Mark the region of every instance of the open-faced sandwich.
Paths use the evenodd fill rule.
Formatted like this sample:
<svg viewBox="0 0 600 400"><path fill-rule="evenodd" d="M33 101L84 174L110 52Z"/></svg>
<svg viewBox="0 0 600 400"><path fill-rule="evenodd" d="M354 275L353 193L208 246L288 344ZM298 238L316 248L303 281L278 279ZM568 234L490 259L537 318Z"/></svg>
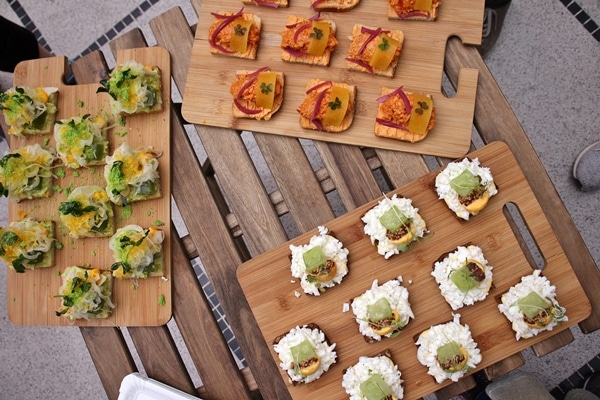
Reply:
<svg viewBox="0 0 600 400"><path fill-rule="evenodd" d="M64 165L70 168L77 168L104 164L106 155L108 154L108 141L106 137L107 124L105 119L99 116L92 117L88 114L81 117L74 117L70 119L64 119L57 121L54 126L54 137L56 145L57 155L62 161Z"/></svg>
<svg viewBox="0 0 600 400"><path fill-rule="evenodd" d="M329 65L332 53L338 43L336 36L336 25L334 21L321 18L317 15L310 18L307 18L294 15L288 15L285 26L285 30L281 33L282 37L281 48L282 49L281 58L284 61L325 66Z"/></svg>
<svg viewBox="0 0 600 400"><path fill-rule="evenodd" d="M421 238L427 233L426 228L426 223L418 213L418 209L412 206L412 200L407 198L399 197L395 193L391 198L387 197L383 198L377 205L368 211L361 219L365 223L364 232L370 237L371 243L377 246L378 253L389 259L392 255L407 251L412 244Z"/></svg>
<svg viewBox="0 0 600 400"><path fill-rule="evenodd" d="M104 172L104 176L107 184L106 191L111 201L118 205L125 205L132 202L157 198L161 196L160 179L158 168L158 158L160 154L155 151L151 146L134 150L130 148L129 143L125 142L115 150L112 156L107 156Z"/></svg>
<svg viewBox="0 0 600 400"><path fill-rule="evenodd" d="M289 6L289 4L288 0L242 0L243 4L260 6L276 8L284 8Z"/></svg>
<svg viewBox="0 0 600 400"><path fill-rule="evenodd" d="M409 295L408 291L401 283L401 278L397 278L386 282L378 286L378 280L374 280L371 288L366 291L361 295L353 299L351 306L357 322L359 326L359 331L365 338L367 342L379 341L384 337L396 337L414 316L408 300Z"/></svg>
<svg viewBox="0 0 600 400"><path fill-rule="evenodd" d="M469 371L475 368L481 362L482 358L476 342L473 340L469 326L460 324L460 314L455 314L453 321L443 324L433 326L421 333L416 343L418 347L417 353L417 357L420 363L428 368L428 374L433 376L439 384L448 379L456 382Z"/></svg>
<svg viewBox="0 0 600 400"><path fill-rule="evenodd" d="M274 351L277 353L280 360L280 367L288 374L290 382L294 385L301 383L309 383L318 379L329 370L330 366L336 362L337 354L335 351L336 343L329 344L324 332L315 324L309 324L302 326L297 326L284 335L279 337L274 340Z"/></svg>
<svg viewBox="0 0 600 400"><path fill-rule="evenodd" d="M163 276L164 272L164 255L162 249L162 243L164 240L164 231L151 227L145 229L138 225L131 224L118 229L114 235L109 239L109 248L112 250L115 263L111 266L112 274L115 278L139 278L144 279L150 276Z"/></svg>
<svg viewBox="0 0 600 400"><path fill-rule="evenodd" d="M208 36L210 53L248 59L256 59L259 44L262 25L260 17L252 13L244 13L243 8L236 12L223 12L211 13L214 19L214 21L209 28Z"/></svg>
<svg viewBox="0 0 600 400"><path fill-rule="evenodd" d="M499 310L506 316L511 323L517 340L521 338L527 339L537 335L541 332L551 330L561 322L568 320L564 308L560 306L556 300L556 287L552 285L546 277L541 276L541 270L535 270L532 274L522 277L520 282L513 286L501 297L502 303L498 305Z"/></svg>
<svg viewBox="0 0 600 400"><path fill-rule="evenodd" d="M441 5L441 0L388 0L388 19L412 20L433 21L437 18L438 7Z"/></svg>
<svg viewBox="0 0 600 400"><path fill-rule="evenodd" d="M270 120L273 115L279 110L283 101L284 75L282 72L270 71L269 67L264 67L254 71L237 71L236 78L230 88L230 92L233 96L232 113L235 118L248 118L260 120Z"/></svg>
<svg viewBox="0 0 600 400"><path fill-rule="evenodd" d="M436 190L439 198L444 200L450 209L460 218L467 220L472 216L477 215L480 211L486 207L490 198L498 193L493 177L489 168L480 166L479 160L476 158L472 160L465 158L461 161L449 163L436 177L435 182Z"/></svg>
<svg viewBox="0 0 600 400"><path fill-rule="evenodd" d="M0 258L7 263L9 267L22 274L27 269L46 268L52 266L54 261L54 240L53 223L50 221L37 221L31 218L26 218L20 221L12 221L7 228L0 228Z"/></svg>
<svg viewBox="0 0 600 400"><path fill-rule="evenodd" d="M397 365L393 362L390 351L386 350L381 354L372 357L366 356L360 356L358 362L345 370L342 380L342 385L349 396L349 400L398 400L404 398L404 389L402 385L401 373Z"/></svg>
<svg viewBox="0 0 600 400"><path fill-rule="evenodd" d="M67 201L61 202L58 208L60 220L68 230L70 236L74 238L89 237L104 237L111 236L114 232L114 228L113 217L114 219L113 206L105 190L98 186L90 185L75 188L67 197Z"/></svg>
<svg viewBox="0 0 600 400"><path fill-rule="evenodd" d="M106 318L111 314L112 310L115 306L111 300L112 290L112 277L109 271L102 271L98 269L89 269L76 266L67 267L61 274L63 284L59 287L59 293L56 297L62 298L62 307L56 312L56 316L65 316L71 320L84 319L97 319Z"/></svg>
<svg viewBox="0 0 600 400"><path fill-rule="evenodd" d="M435 110L432 97L430 95L405 91L402 86L396 89L382 88L381 96L377 98L378 108L375 124L374 132L376 136L381 137L407 141L412 143L423 140L435 126Z"/></svg>
<svg viewBox="0 0 600 400"><path fill-rule="evenodd" d="M300 124L302 128L334 133L341 132L347 129L351 126L354 116L357 88L353 85L328 81L324 81L317 79L309 79L307 86L306 95L302 103L297 110L300 115Z"/></svg>
<svg viewBox="0 0 600 400"><path fill-rule="evenodd" d="M53 194L52 181L53 178L52 169L53 164L56 159L56 155L54 149L50 148L45 148L36 143L13 150L4 155L0 160L0 188L1 194L10 198L18 202L24 199L32 199L49 197Z"/></svg>
<svg viewBox="0 0 600 400"><path fill-rule="evenodd" d="M310 7L314 10L320 12L328 11L333 12L347 11L352 9L357 6L360 2L360 0L311 0L311 4Z"/></svg>
<svg viewBox="0 0 600 400"><path fill-rule="evenodd" d="M466 305L471 305L486 298L492 285L492 266L488 265L482 251L478 246L472 245L466 246L458 246L454 252L448 254L445 258L440 261L435 262L432 274L439 286L442 295L453 310L457 310Z"/></svg>
<svg viewBox="0 0 600 400"><path fill-rule="evenodd" d="M361 24L355 24L352 31L351 41L346 60L347 69L354 71L366 72L377 75L393 78L395 74L396 68L402 49L404 38L403 32L399 30L386 30L379 27L378 28L368 27Z"/></svg>
<svg viewBox="0 0 600 400"><path fill-rule="evenodd" d="M155 66L144 65L138 62L131 60L115 67L109 74L109 78L100 81L101 87L97 89L98 93L105 92L110 95L110 103L112 110L115 115L119 114L130 115L141 113L157 112L162 110L163 103L162 96L162 90L161 73L159 68Z"/></svg>
<svg viewBox="0 0 600 400"><path fill-rule="evenodd" d="M56 104L59 90L55 87L40 87L34 88L22 86L9 89L0 95L0 109L3 113L7 124L9 127L8 134L17 136L46 134L51 133L57 109Z"/></svg>
<svg viewBox="0 0 600 400"><path fill-rule="evenodd" d="M348 272L348 267L347 265L349 252L338 239L329 234L327 228L319 226L319 235L314 235L310 240L308 244L298 246L290 245L291 255L291 272L293 277L300 279L300 283L305 293L311 294L317 296L328 288L332 287L341 282Z"/></svg>

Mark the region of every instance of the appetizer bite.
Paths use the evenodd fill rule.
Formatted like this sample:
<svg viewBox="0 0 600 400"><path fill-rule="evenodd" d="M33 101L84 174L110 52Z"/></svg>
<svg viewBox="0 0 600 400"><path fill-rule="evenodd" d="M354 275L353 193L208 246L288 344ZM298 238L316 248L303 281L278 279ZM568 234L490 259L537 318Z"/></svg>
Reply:
<svg viewBox="0 0 600 400"><path fill-rule="evenodd" d="M3 112L6 123L9 127L8 134L22 137L26 135L38 135L51 133L57 109L56 105L58 94L58 88L54 87L40 87L34 88L22 86L9 89L0 95L0 109Z"/></svg>
<svg viewBox="0 0 600 400"><path fill-rule="evenodd" d="M338 83L330 81L324 81L317 79L309 79L307 86L306 95L301 105L297 110L300 115L300 124L302 128L334 133L341 132L347 129L351 126L354 116L357 87L356 86L343 83Z"/></svg>
<svg viewBox="0 0 600 400"><path fill-rule="evenodd" d="M109 239L109 247L112 251L115 262L111 267L113 277L118 278L136 278L144 279L150 276L163 276L164 270L164 258L162 248L162 243L164 240L164 231L152 227L144 229L140 226L131 224L123 227L117 230L115 234Z"/></svg>
<svg viewBox="0 0 600 400"><path fill-rule="evenodd" d="M374 280L372 286L364 293L353 300L351 306L357 322L359 326L359 331L365 338L367 342L379 341L384 337L396 337L414 316L408 300L409 294L407 289L401 285L401 278L388 281L378 286L378 280Z"/></svg>
<svg viewBox="0 0 600 400"><path fill-rule="evenodd" d="M341 282L348 272L347 262L349 252L338 239L328 234L328 229L319 225L319 235L314 235L307 244L299 246L290 245L291 255L291 272L293 277L300 279L300 283L305 293L318 296L328 288L332 287Z"/></svg>
<svg viewBox="0 0 600 400"><path fill-rule="evenodd" d="M60 220L68 230L70 236L74 238L89 237L104 237L111 236L114 232L113 217L114 219L113 207L105 190L98 186L90 185L75 188L67 197L67 201L61 202L58 208Z"/></svg>
<svg viewBox="0 0 600 400"><path fill-rule="evenodd" d="M31 218L26 218L20 221L12 221L7 228L0 227L0 259L7 263L9 267L19 273L24 273L26 269L34 269L52 267L54 260L54 240L53 223L50 221L37 221Z"/></svg>
<svg viewBox="0 0 600 400"><path fill-rule="evenodd" d="M82 117L74 117L70 119L64 119L57 121L54 126L54 137L56 145L57 154L65 166L72 168L77 168L104 164L106 155L108 154L108 141L106 137L107 123L101 116L91 117L88 113Z"/></svg>
<svg viewBox="0 0 600 400"><path fill-rule="evenodd" d="M106 191L111 201L118 205L126 205L132 202L157 198L161 196L160 179L158 168L158 158L160 154L156 152L152 146L134 150L125 142L115 150L112 156L107 156L104 171L104 176L107 184Z"/></svg>
<svg viewBox="0 0 600 400"><path fill-rule="evenodd" d="M346 11L350 10L355 7L360 3L360 0L311 0L311 4L310 7L314 10L319 12L326 11L336 12L341 11Z"/></svg>
<svg viewBox="0 0 600 400"><path fill-rule="evenodd" d="M412 20L431 21L435 21L437 17L437 8L441 5L441 0L388 0L388 19Z"/></svg>
<svg viewBox="0 0 600 400"><path fill-rule="evenodd" d="M430 95L405 91L402 86L394 90L386 88L382 88L381 96L377 98L378 108L375 124L374 132L376 136L406 141L413 143L425 139L429 133L435 126L435 110L432 97Z"/></svg>
<svg viewBox="0 0 600 400"><path fill-rule="evenodd" d="M111 71L108 79L100 81L101 87L97 89L97 93L107 92L110 96L110 104L114 114L134 115L140 113L148 113L162 111L162 91L161 74L159 68L155 66L144 65L135 61L129 61L117 66Z"/></svg>
<svg viewBox="0 0 600 400"><path fill-rule="evenodd" d="M235 118L248 118L260 120L269 120L280 108L283 101L284 73L280 72L270 71L269 67L264 67L254 71L237 71L236 78L230 88L230 92L233 96L232 113Z"/></svg>
<svg viewBox="0 0 600 400"><path fill-rule="evenodd" d="M457 310L466 305L471 305L478 301L484 300L487 296L492 284L492 266L489 266L480 247L472 245L467 246L460 246L453 252L448 254L443 260L435 262L432 274L439 286L442 295L453 310Z"/></svg>
<svg viewBox="0 0 600 400"><path fill-rule="evenodd" d="M429 329L422 332L417 340L416 345L419 346L417 352L417 357L420 363L428 368L428 374L433 376L439 384L448 379L456 382L470 370L475 368L481 362L482 358L476 342L473 340L469 326L460 324L460 314L455 314L453 321L443 324L433 326Z"/></svg>
<svg viewBox="0 0 600 400"><path fill-rule="evenodd" d="M244 13L243 8L236 12L224 12L210 13L214 18L214 22L209 28L209 49L211 54L218 54L247 59L256 59L260 38L262 24L260 18L254 14L250 13Z"/></svg>
<svg viewBox="0 0 600 400"><path fill-rule="evenodd" d="M290 6L288 0L243 0L242 2L243 4L252 5L262 6L276 8L282 7L286 7Z"/></svg>
<svg viewBox="0 0 600 400"><path fill-rule="evenodd" d="M309 324L301 327L299 326L293 328L286 334L274 340L274 350L278 355L281 362L280 367L288 374L290 383L294 385L301 383L308 383L319 379L323 373L327 372L331 365L336 362L337 355L335 351L336 343L330 345L325 335L316 324Z"/></svg>
<svg viewBox="0 0 600 400"><path fill-rule="evenodd" d="M386 197L380 201L377 205L366 213L361 219L365 223L364 231L370 238L372 244L377 246L378 253L382 255L387 259L396 254L407 251L413 243L423 237L426 232L426 223L418 213L418 209L411 205L413 200L397 196L395 193L391 198Z"/></svg>
<svg viewBox="0 0 600 400"><path fill-rule="evenodd" d="M50 197L53 193L52 182L53 177L52 170L53 163L56 159L56 155L54 149L50 148L44 148L36 143L19 148L4 155L0 161L0 190L3 195L18 202L24 199L33 199Z"/></svg>
<svg viewBox="0 0 600 400"><path fill-rule="evenodd" d="M502 303L498 305L500 312L504 314L511 323L517 340L521 338L527 339L537 335L541 332L551 330L560 323L568 320L564 308L560 306L556 300L556 289L545 276L541 276L541 270L535 270L532 274L521 278L521 281L512 287L501 297Z"/></svg>
<svg viewBox="0 0 600 400"><path fill-rule="evenodd" d="M384 353L373 357L361 356L357 363L347 369L343 374L342 385L349 396L349 400L369 400L373 399L382 400L393 400L402 399L404 395L404 389L402 385L401 372L392 360L390 350L386 350Z"/></svg>
<svg viewBox="0 0 600 400"><path fill-rule="evenodd" d="M443 199L451 210L460 218L467 220L472 216L477 215L488 203L489 199L497 193L497 189L492 175L489 168L480 166L478 158L471 160L465 157L462 161L449 163L443 171L438 174L435 180L435 186L439 199Z"/></svg>
<svg viewBox="0 0 600 400"><path fill-rule="evenodd" d="M62 298L62 307L56 312L56 316L64 316L70 320L85 319L85 320L106 318L111 314L112 310L115 306L111 299L112 291L112 277L109 271L102 271L98 269L88 269L76 266L72 266L65 269L61 275L63 282L59 289L59 293L56 297Z"/></svg>
<svg viewBox="0 0 600 400"><path fill-rule="evenodd" d="M346 60L347 69L353 71L366 72L377 75L393 78L403 46L404 36L403 32L399 30L385 30L379 27L377 28L368 27L360 24L355 24L352 31L351 41Z"/></svg>
<svg viewBox="0 0 600 400"><path fill-rule="evenodd" d="M320 18L318 15L308 18L292 15L288 15L285 26L285 30L281 33L282 37L281 48L282 49L281 58L283 61L324 66L329 66L331 55L338 43L335 36L336 32L336 25L334 21Z"/></svg>

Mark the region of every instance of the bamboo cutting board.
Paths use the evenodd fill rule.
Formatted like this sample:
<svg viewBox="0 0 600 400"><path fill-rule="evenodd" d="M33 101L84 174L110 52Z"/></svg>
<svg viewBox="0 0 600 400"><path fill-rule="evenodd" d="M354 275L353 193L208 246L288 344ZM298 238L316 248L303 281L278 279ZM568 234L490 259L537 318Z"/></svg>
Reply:
<svg viewBox="0 0 600 400"><path fill-rule="evenodd" d="M363 231L362 215L378 202L374 201L326 224L331 233L340 240L349 251L349 272L340 285L330 288L318 297L304 294L298 281L291 278L289 244L300 245L308 243L311 236L319 233L315 229L241 265L237 272L238 278L263 335L272 352L273 362L280 363L272 348L273 340L293 327L310 323L317 323L332 342L336 343L337 361L320 379L307 385L292 386L282 368L281 375L294 399L314 399L317 392L320 399L338 399L346 397L341 384L343 372L363 355L373 356L389 348L402 374L406 399L418 399L451 383L451 380L438 385L416 358L417 348L415 342L420 333L432 326L452 320L452 310L441 295L434 279L431 275L435 261L458 246L470 243L480 247L493 270L493 285L486 300L456 311L461 315L461 323L469 325L483 357L477 370L487 367L585 319L591 312L590 304L516 160L505 143L496 142L470 154L471 159L478 157L482 165L490 168L499 190L482 212L468 221L459 221L435 192L434 181L439 169L393 192L411 199L426 222L430 233L407 251L386 260L378 254ZM551 331L527 340L516 341L509 322L497 309L500 296L532 270L504 214L506 204L515 204L521 214L544 260L543 273L557 289L557 300L566 310L568 321ZM343 305L370 288L374 278L381 284L401 275L409 292L409 301L415 316L398 337L371 344L364 342L351 311L342 312Z"/></svg>
<svg viewBox="0 0 600 400"><path fill-rule="evenodd" d="M163 248L165 259L165 279L154 277L138 281L137 286L130 280L113 280L113 302L117 305L108 319L79 320L74 323L63 317L56 317L55 312L61 307L61 299L55 297L62 282L59 272L73 265L109 269L114 262L108 246L108 238L71 239L67 235L67 230L60 222L57 209L60 202L66 200L68 190L82 185L97 184L102 187L106 186L103 175L104 166L75 170L58 166L59 162L55 162L55 172L61 169L65 171L65 176L55 178L53 184L57 189L50 199L9 202L9 222L27 216L40 220L53 220L56 239L63 244L63 249L55 249L55 265L50 268L26 271L20 275L10 268L7 274L8 317L14 324L25 325L132 326L155 326L164 324L171 318L171 256L170 109L170 55L164 48L155 47L125 50L118 52L116 58L118 64L131 60L160 67L162 75L162 96L164 107L162 112L126 117L124 126L117 124L108 132L110 153L125 140L134 148L150 145L162 153L159 159L162 198L132 204L132 214L128 217L123 215L121 207L115 207L115 229L131 224L137 224L143 227L156 226L165 233ZM55 57L24 62L18 65L14 77L14 85L19 86L53 86L58 88L57 120L87 114L108 116L110 112L108 93L95 93L100 84L66 85L61 81L65 71L65 57ZM55 147L52 134L35 138L11 138L11 150L35 142ZM165 299L165 305L158 305L161 294Z"/></svg>
<svg viewBox="0 0 600 400"><path fill-rule="evenodd" d="M452 98L447 98L441 92L446 40L453 35L458 35L465 44L479 44L481 39L483 12L483 0L442 0L436 22L412 21L393 21L387 19L387 4L385 0L370 1L364 0L352 10L338 13L324 12L320 15L336 22L338 45L333 54L329 68L282 62L280 58L281 35L288 15L311 17L316 13L309 8L310 0L291 0L289 8L275 8L246 5L244 11L258 15L262 21L262 32L256 61L209 54L208 30L213 21L212 12L237 11L243 6L239 0L208 0L202 2L185 90L182 112L187 121L200 124L372 147L449 157L460 157L469 151L477 83L477 70L465 69L461 70L457 94ZM378 104L376 100L381 94L381 87L395 88L401 86L410 91L432 94L436 111L436 126L423 142L411 143L376 137L373 133ZM337 81L356 85L358 89L355 119L348 131L335 134L304 129L299 126L299 115L295 109L303 102L307 81L312 78ZM285 73L284 101L282 107L269 122L233 118L231 109L232 99L229 89L237 70L254 70L267 65L273 70ZM406 37L394 79L346 70L345 58L349 47L352 28L356 23L387 29L401 29Z"/></svg>

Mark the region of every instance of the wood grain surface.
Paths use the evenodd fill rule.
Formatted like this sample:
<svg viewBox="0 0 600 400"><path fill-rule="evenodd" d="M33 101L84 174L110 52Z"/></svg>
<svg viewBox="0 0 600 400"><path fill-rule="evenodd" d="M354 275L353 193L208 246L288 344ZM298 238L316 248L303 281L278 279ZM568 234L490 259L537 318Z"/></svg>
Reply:
<svg viewBox="0 0 600 400"><path fill-rule="evenodd" d="M256 61L209 54L208 30L213 21L212 12L237 11L242 7L241 2L233 0L207 0L202 3L185 90L182 113L189 122L200 124L357 145L458 158L468 152L471 137L478 72L474 69L461 69L457 94L450 99L441 93L445 47L449 36L459 36L464 44L480 44L483 15L483 2L476 0L445 0L439 8L438 20L434 22L387 20L387 1L364 1L350 11L337 13L323 12L322 17L334 20L337 26L337 38L339 43L334 52L329 67L303 65L281 61L280 37L288 14L310 17L316 14L308 7L309 1L291 1L289 8L275 8L246 5L244 11L258 15L262 21L262 32ZM433 96L436 113L436 126L423 142L411 143L377 137L373 134L377 107L376 98L380 96L382 87L395 88L403 85L406 90L424 92ZM353 124L348 130L337 134L326 133L300 128L297 110L303 99L307 80L312 78L337 81L356 85L358 89L356 112ZM232 99L229 89L237 70L254 70L267 65L273 70L285 73L284 104L271 121L258 121L247 119L237 119L232 116ZM346 70L346 59L352 28L358 22L368 26L402 30L406 37L394 79Z"/></svg>
<svg viewBox="0 0 600 400"><path fill-rule="evenodd" d="M298 281L291 278L289 244L299 245L308 243L311 236L317 233L316 228L241 265L236 274L267 343L272 348L273 340L293 327L313 322L318 324L336 347L338 361L320 379L308 385L287 386L294 399L313 399L316 391L322 399L339 399L345 396L341 381L344 370L355 363L361 355L373 355L389 348L404 380L405 399L418 399L451 383L437 384L417 360L415 340L421 332L434 325L452 320L452 310L442 297L431 273L434 263L439 257L461 245L471 243L480 247L493 270L493 285L486 300L458 310L462 323L469 325L483 357L476 370L492 365L581 321L591 314L591 306L533 193L509 148L504 143L495 142L469 154L480 159L482 166L489 166L500 191L482 212L468 221L458 220L435 193L434 180L439 170L430 173L392 192L412 199L431 232L407 251L386 260L378 254L363 231L362 215L378 202L373 201L324 225L349 249L349 273L342 283L317 297L304 294L296 298L295 292L302 292ZM500 296L533 270L518 242L519 234L512 230L504 214L507 204L515 204L544 260L543 273L557 288L557 300L565 308L569 320L553 330L527 340L516 341L509 322L497 309ZM344 313L341 308L370 287L375 278L381 283L402 275L415 317L398 337L371 344L365 343L351 312ZM287 383L287 374L280 369L282 379ZM273 362L279 363L276 353L272 350Z"/></svg>
<svg viewBox="0 0 600 400"><path fill-rule="evenodd" d="M59 188L50 199L9 202L9 221L19 220L24 215L41 220L54 220L56 238L65 247L55 250L55 266L46 269L28 270L22 274L8 270L8 317L14 324L25 325L132 326L148 326L163 325L170 319L172 312L171 289L171 229L170 122L170 55L164 48L150 48L126 50L117 53L116 60L118 64L131 60L160 67L162 73L163 99L164 108L161 112L126 117L124 126L116 125L108 132L110 153L125 140L133 147L152 146L162 153L159 159L162 198L132 204L132 216L123 216L121 207L115 207L115 229L130 224L137 224L143 227L162 225L157 227L165 233L163 248L165 259L165 279L154 277L138 281L113 279L113 302L117 305L108 319L70 321L66 318L54 316L61 305L61 299L55 297L62 282L59 272L72 265L88 266L108 270L114 262L108 243L109 238L94 238L74 239L67 237L67 231L59 221L58 205L67 198L66 189L89 184L105 185L103 174L104 166L74 170L62 167L66 173L64 177L55 177L53 184ZM57 118L61 119L88 113L106 115L110 113L109 98L107 93L95 93L100 84L67 85L63 83L66 60L63 56L24 62L18 65L14 77L14 85L43 86L53 86L58 88ZM10 148L14 149L35 142L55 147L52 134L35 138L11 138ZM165 305L158 305L161 294L165 297ZM123 136L115 132L127 132ZM56 169L60 167L57 160Z"/></svg>

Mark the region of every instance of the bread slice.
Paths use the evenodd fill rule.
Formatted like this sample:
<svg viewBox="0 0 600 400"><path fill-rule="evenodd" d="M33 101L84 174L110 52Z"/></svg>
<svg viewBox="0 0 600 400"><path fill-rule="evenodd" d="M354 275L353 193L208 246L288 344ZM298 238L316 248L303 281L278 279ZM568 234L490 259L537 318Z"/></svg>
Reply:
<svg viewBox="0 0 600 400"><path fill-rule="evenodd" d="M217 54L246 59L256 59L262 26L262 22L260 17L252 13L226 12L218 12L217 15L231 17L231 21L227 24L225 19L221 18L215 17L213 24L209 28L209 49L211 54ZM232 23L238 15L244 18L243 19L252 21L248 35L248 40L246 52L239 52L231 50L229 41L223 42L219 42L220 32L234 29ZM231 37L229 34L224 37Z"/></svg>
<svg viewBox="0 0 600 400"><path fill-rule="evenodd" d="M319 12L324 11L338 12L351 10L359 4L360 0L312 0L310 7L314 10Z"/></svg>
<svg viewBox="0 0 600 400"><path fill-rule="evenodd" d="M284 8L289 6L289 4L288 0L243 0L242 2L243 4L252 5L263 6L277 8Z"/></svg>
<svg viewBox="0 0 600 400"><path fill-rule="evenodd" d="M427 127L425 134L419 134L409 131L406 126L406 129L389 126L383 124L378 121L380 119L386 120L386 114L384 110L383 103L380 103L378 109L377 118L374 129L375 136L389 138L413 143L424 140L435 124L435 108L433 108ZM382 97L393 91L392 90L384 87L382 90ZM410 99L414 96L414 93L405 91L406 96ZM431 95L424 95L430 99L431 99ZM408 120L405 124L408 125Z"/></svg>
<svg viewBox="0 0 600 400"><path fill-rule="evenodd" d="M315 56L303 53L307 49L297 50L291 48L290 44L293 40L295 30L306 22L310 23L310 19L294 15L288 15L285 25L287 29L282 34L281 49L282 47L281 59L288 62L315 65L328 66L330 62L332 50L329 45L321 56ZM328 21L330 28L330 37L329 42L332 36L335 41L335 45L337 45L337 40L335 36L337 28L335 22L331 20L320 19L323 21Z"/></svg>
<svg viewBox="0 0 600 400"><path fill-rule="evenodd" d="M406 0L388 0L388 19L397 20L408 20L431 21L435 21L437 17L437 9L440 4L440 0L432 0L431 5L431 9L426 11L424 10L414 10L414 3L411 5L405 5L405 3L411 3Z"/></svg>
<svg viewBox="0 0 600 400"><path fill-rule="evenodd" d="M394 77L399 58L401 53L404 39L404 35L402 31L398 30L384 30L367 45L359 55L362 46L369 37L368 33L362 33L363 28L369 31L375 31L378 29L360 24L355 24L352 31L351 42L346 60L347 69L354 71L365 72L387 77L392 78ZM391 38L397 40L399 44L397 49L387 68L383 69L370 68L368 65L375 50L381 40L383 33L387 34ZM365 63L367 65L361 65L361 62ZM351 60L358 60L358 62Z"/></svg>
<svg viewBox="0 0 600 400"><path fill-rule="evenodd" d="M54 253L55 249L54 236L54 222L50 220L46 221L38 221L31 218L26 218L22 220L11 222L8 228L0 228L0 258L12 269L18 273L22 273L29 269L47 268L54 265Z"/></svg>
<svg viewBox="0 0 600 400"><path fill-rule="evenodd" d="M8 134L22 137L26 135L40 135L52 133L57 110L58 88L54 87L35 87L21 86L9 89L5 92L0 94L0 109L4 115L6 124L9 125ZM25 104L30 104L34 107L24 107Z"/></svg>
<svg viewBox="0 0 600 400"><path fill-rule="evenodd" d="M311 102L309 96L306 97L299 110L300 114L300 127L307 129L320 130L325 132L336 133L347 130L351 125L353 121L357 91L357 86L344 83L331 82L331 85L325 85L327 81L323 81L319 79L309 79L307 85L307 92L309 92L312 88L322 84L323 88L316 89L316 93L331 89L333 85L347 88L350 94L347 111L340 125L334 126L322 125L321 127L305 115L309 114L316 104ZM327 99L327 94L324 98Z"/></svg>
<svg viewBox="0 0 600 400"><path fill-rule="evenodd" d="M234 98L232 105L232 115L236 118L244 118L260 120L270 120L273 115L279 110L283 102L284 73L280 72L276 72L276 86L273 107L270 109L263 108L261 112L249 114L240 107L243 107L252 110L257 110L261 108L255 104L256 96L251 101L240 97L239 98L237 92L248 80L247 75L252 73L253 71L240 70L236 72L236 80L231 87ZM278 87L280 91L276 91Z"/></svg>

